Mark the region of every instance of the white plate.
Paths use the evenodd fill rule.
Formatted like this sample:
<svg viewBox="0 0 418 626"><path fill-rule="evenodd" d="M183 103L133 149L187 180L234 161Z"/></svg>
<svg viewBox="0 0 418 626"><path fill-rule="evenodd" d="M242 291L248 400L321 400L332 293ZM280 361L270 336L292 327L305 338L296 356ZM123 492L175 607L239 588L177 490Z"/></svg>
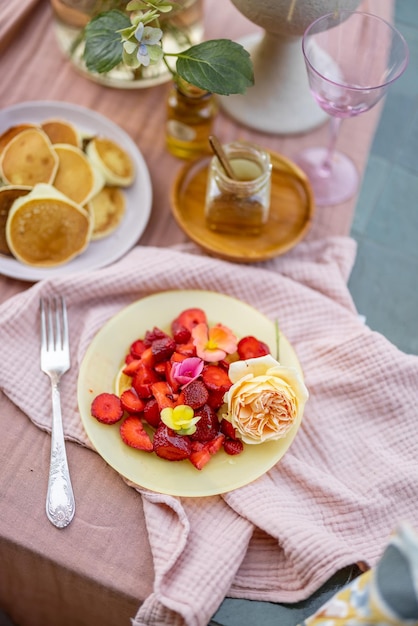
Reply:
<svg viewBox="0 0 418 626"><path fill-rule="evenodd" d="M144 159L138 148L128 134L107 118L89 109L68 103L60 102L37 101L20 103L0 111L0 134L9 127L24 122L39 123L49 118L60 117L72 123L83 133L101 134L115 141L129 153L135 165L135 179L132 186L123 190L126 198L126 211L123 221L115 232L104 239L91 242L86 250L80 255L66 264L52 268L38 268L26 265L13 258L0 254L0 273L17 279L35 281L58 275L97 269L110 264L121 257L136 244L145 229L150 216L152 201L152 191L150 175Z"/></svg>
<svg viewBox="0 0 418 626"><path fill-rule="evenodd" d="M115 390L115 380L131 343L155 326L167 331L171 322L182 310L191 307L200 307L206 312L209 324L221 323L234 330L238 337L253 335L268 344L274 357L276 348L276 333L274 323L249 305L226 295L208 291L190 290L161 292L135 302L121 311L107 322L96 335L87 350L80 368L78 380L78 404L83 425L94 448L111 467L135 484L157 492L178 496L199 497L221 494L248 484L266 472L281 459L291 444L300 426L299 420L283 439L256 445L247 445L239 456L229 456L221 449L202 470L198 470L187 460L172 463L153 454L133 449L124 444L119 434L119 425L104 425L91 416L91 403L94 397L102 392L111 392ZM280 361L283 365L296 368L302 374L300 364L292 347L285 337L280 335Z"/></svg>

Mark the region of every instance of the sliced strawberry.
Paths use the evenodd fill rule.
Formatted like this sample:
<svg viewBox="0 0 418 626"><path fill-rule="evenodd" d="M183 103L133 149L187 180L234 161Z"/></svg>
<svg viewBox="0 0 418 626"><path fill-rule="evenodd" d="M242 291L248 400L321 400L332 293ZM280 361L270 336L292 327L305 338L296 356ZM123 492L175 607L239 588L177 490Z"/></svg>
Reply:
<svg viewBox="0 0 418 626"><path fill-rule="evenodd" d="M163 361L161 362L155 363L153 368L156 373L162 378L165 378L166 374L166 363L168 363Z"/></svg>
<svg viewBox="0 0 418 626"><path fill-rule="evenodd" d="M224 402L224 398L225 394L222 389L219 391L210 391L209 394L208 398L207 403L210 407L216 411L221 407Z"/></svg>
<svg viewBox="0 0 418 626"><path fill-rule="evenodd" d="M158 404L160 411L167 407L173 408L179 404L184 404L184 397L182 393L179 394L174 392L170 385L165 381L159 381L152 384L151 389L151 393L155 398Z"/></svg>
<svg viewBox="0 0 418 626"><path fill-rule="evenodd" d="M211 458L211 454L207 448L203 443L201 449L196 449L189 455L189 459L194 466L199 470L203 469L204 466L209 462Z"/></svg>
<svg viewBox="0 0 418 626"><path fill-rule="evenodd" d="M175 322L189 330L191 332L194 327L195 326L200 323L204 323L207 324L207 320L206 313L202 309L198 308L189 308L180 313L176 319Z"/></svg>
<svg viewBox="0 0 418 626"><path fill-rule="evenodd" d="M134 359L131 355L127 356L125 368L124 366L123 370L124 371L122 372L128 376L134 376L137 371L138 371L141 361L140 359ZM131 356L131 357L128 362L128 356Z"/></svg>
<svg viewBox="0 0 418 626"><path fill-rule="evenodd" d="M188 356L180 353L180 352L177 351L178 346L177 345L176 350L173 354L170 359L171 362L180 362L188 358Z"/></svg>
<svg viewBox="0 0 418 626"><path fill-rule="evenodd" d="M160 380L156 372L148 366L145 363L141 361L135 374L132 380L132 385L140 398L149 398L152 394L151 389L151 385L155 383Z"/></svg>
<svg viewBox="0 0 418 626"><path fill-rule="evenodd" d="M237 351L240 359L246 359L255 358L269 354L270 354L270 350L268 346L263 342L259 340L252 336L246 336L241 339L238 343L237 347Z"/></svg>
<svg viewBox="0 0 418 626"><path fill-rule="evenodd" d="M172 461L178 461L186 459L189 457L192 451L192 445L189 437L180 435L161 422L154 435L153 444L155 453L160 457Z"/></svg>
<svg viewBox="0 0 418 626"><path fill-rule="evenodd" d="M167 337L169 337L170 336L159 328L154 326L154 328L150 331L151 330L146 331L144 339L144 342L147 347L150 347L155 340Z"/></svg>
<svg viewBox="0 0 418 626"><path fill-rule="evenodd" d="M225 452L230 455L236 455L240 454L243 450L244 446L242 441L238 439L230 439L226 438L223 444L223 445Z"/></svg>
<svg viewBox="0 0 418 626"><path fill-rule="evenodd" d="M192 452L189 457L189 459L194 466L200 471L221 448L225 438L224 435L221 434L211 441L204 444L197 442L192 442Z"/></svg>
<svg viewBox="0 0 418 626"><path fill-rule="evenodd" d="M176 343L181 344L186 343L190 341L191 333L189 329L184 326L176 319L172 322L171 327L172 336Z"/></svg>
<svg viewBox="0 0 418 626"><path fill-rule="evenodd" d="M145 402L140 398L134 388L131 388L126 390L121 394L120 399L123 409L129 413L134 414L138 414L142 412L145 406Z"/></svg>
<svg viewBox="0 0 418 626"><path fill-rule="evenodd" d="M204 383L210 392L215 391L221 393L221 392L225 393L232 385L227 372L222 368L217 365L206 365L202 372L202 378Z"/></svg>
<svg viewBox="0 0 418 626"><path fill-rule="evenodd" d="M216 454L221 448L224 443L226 437L222 434L220 434L212 440L205 444L209 451L212 456Z"/></svg>
<svg viewBox="0 0 418 626"><path fill-rule="evenodd" d="M209 393L203 381L197 379L187 384L183 389L184 399L184 403L190 406L194 409L201 407L207 402L209 397Z"/></svg>
<svg viewBox="0 0 418 626"><path fill-rule="evenodd" d="M145 349L141 356L141 361L146 365L151 368L154 364L155 362L151 346Z"/></svg>
<svg viewBox="0 0 418 626"><path fill-rule="evenodd" d="M160 425L161 421L160 410L157 402L155 398L151 398L146 401L144 408L143 415L144 419L153 427L156 428Z"/></svg>
<svg viewBox="0 0 418 626"><path fill-rule="evenodd" d="M165 336L165 337L156 339L152 342L151 347L153 357L155 362L168 361L176 349L176 342L171 337Z"/></svg>
<svg viewBox="0 0 418 626"><path fill-rule="evenodd" d="M195 410L195 417L200 417L199 421L196 424L196 431L190 436L193 441L207 442L215 438L219 432L219 423L217 415L211 407L207 404Z"/></svg>
<svg viewBox="0 0 418 626"><path fill-rule="evenodd" d="M236 433L236 429L234 427L228 420L224 419L222 419L220 423L220 429L223 434L227 437L234 440L237 439Z"/></svg>
<svg viewBox="0 0 418 626"><path fill-rule="evenodd" d="M135 416L128 416L122 423L120 429L120 434L122 439L125 444L133 448L150 452L153 451L153 444L149 436L145 430L140 418Z"/></svg>
<svg viewBox="0 0 418 626"><path fill-rule="evenodd" d="M143 340L142 339L138 339L133 342L130 347L129 352L135 359L140 359L142 355L146 348L146 346Z"/></svg>
<svg viewBox="0 0 418 626"><path fill-rule="evenodd" d="M176 353L178 353L184 356L185 358L192 357L196 356L196 349L195 345L191 342L183 344L176 344Z"/></svg>
<svg viewBox="0 0 418 626"><path fill-rule="evenodd" d="M92 402L91 407L91 415L96 418L99 422L110 425L116 423L123 417L124 411L119 397L114 394L105 392L96 396Z"/></svg>

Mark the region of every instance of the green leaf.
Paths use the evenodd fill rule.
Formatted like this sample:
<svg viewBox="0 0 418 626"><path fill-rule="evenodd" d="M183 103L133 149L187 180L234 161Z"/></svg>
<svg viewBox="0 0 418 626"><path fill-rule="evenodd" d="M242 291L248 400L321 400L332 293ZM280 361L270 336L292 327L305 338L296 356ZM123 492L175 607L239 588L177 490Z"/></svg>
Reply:
<svg viewBox="0 0 418 626"><path fill-rule="evenodd" d="M115 31L125 29L131 26L129 18L125 13L117 10L110 10L112 11L100 14L91 20L85 27L85 49L83 55L84 60L89 71L101 73L107 72L122 62L123 48L120 34Z"/></svg>
<svg viewBox="0 0 418 626"><path fill-rule="evenodd" d="M165 0L150 0L146 1L140 0L132 0L127 4L126 9L128 11L135 11L147 9L150 7L162 13L166 13L172 10L173 5Z"/></svg>
<svg viewBox="0 0 418 626"><path fill-rule="evenodd" d="M176 55L177 59L176 70L179 76L188 82L207 91L221 95L240 94L244 93L248 87L254 84L253 69L249 53L239 44L226 39L219 39L204 42Z"/></svg>
<svg viewBox="0 0 418 626"><path fill-rule="evenodd" d="M135 11L142 10L148 8L148 4L145 2L141 0L132 0L127 4L126 9L126 11Z"/></svg>

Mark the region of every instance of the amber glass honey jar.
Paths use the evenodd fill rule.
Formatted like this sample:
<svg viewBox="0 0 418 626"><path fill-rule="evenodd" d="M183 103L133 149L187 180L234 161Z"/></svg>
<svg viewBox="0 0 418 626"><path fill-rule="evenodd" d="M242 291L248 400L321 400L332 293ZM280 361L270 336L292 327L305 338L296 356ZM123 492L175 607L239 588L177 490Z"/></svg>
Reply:
<svg viewBox="0 0 418 626"><path fill-rule="evenodd" d="M168 96L167 105L166 140L167 149L175 156L185 159L193 159L210 152L209 137L218 108L214 95L180 80L175 82Z"/></svg>
<svg viewBox="0 0 418 626"><path fill-rule="evenodd" d="M236 142L224 145L224 150L237 180L228 177L217 156L213 157L209 166L205 208L205 217L207 226L211 229L216 231L237 234L255 235L259 234L266 223L269 215L271 188L271 172L272 166L269 153L257 146L245 143Z"/></svg>

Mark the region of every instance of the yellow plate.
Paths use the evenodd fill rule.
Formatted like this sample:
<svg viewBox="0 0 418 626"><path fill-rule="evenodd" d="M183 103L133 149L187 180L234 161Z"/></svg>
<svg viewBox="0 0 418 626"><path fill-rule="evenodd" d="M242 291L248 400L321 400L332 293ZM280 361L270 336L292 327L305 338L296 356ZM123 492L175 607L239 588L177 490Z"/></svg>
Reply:
<svg viewBox="0 0 418 626"><path fill-rule="evenodd" d="M236 262L254 262L266 260L285 253L303 239L309 228L314 214L314 202L312 190L305 174L292 162L279 154L270 152L273 167L272 172L271 201L269 218L261 235L253 236L224 234L209 230L206 226L204 212L208 168L211 156L187 164L181 169L176 178L171 193L171 204L173 214L178 224L187 235L207 252L215 256Z"/></svg>
<svg viewBox="0 0 418 626"><path fill-rule="evenodd" d="M91 402L96 395L102 392L112 392L115 387L115 380L131 343L155 326L168 330L171 321L183 310L190 307L199 307L205 310L210 326L219 322L229 327L240 337L254 335L269 345L274 356L276 348L275 327L273 322L247 304L228 296L213 292L196 290L161 292L134 302L108 321L97 334L87 350L80 368L78 383L78 401L82 422L90 440L96 450L108 464L123 476L137 485L158 492L177 496L198 497L220 494L240 487L260 477L282 458L294 439L300 424L296 423L286 437L280 440L246 447L239 456L229 456L222 450L216 454L200 472L188 460L175 462L166 461L151 453L136 450L125 445L120 438L118 424L110 426L99 423L90 413ZM280 337L280 360L283 365L295 367L301 373L301 368L295 352L284 336Z"/></svg>

